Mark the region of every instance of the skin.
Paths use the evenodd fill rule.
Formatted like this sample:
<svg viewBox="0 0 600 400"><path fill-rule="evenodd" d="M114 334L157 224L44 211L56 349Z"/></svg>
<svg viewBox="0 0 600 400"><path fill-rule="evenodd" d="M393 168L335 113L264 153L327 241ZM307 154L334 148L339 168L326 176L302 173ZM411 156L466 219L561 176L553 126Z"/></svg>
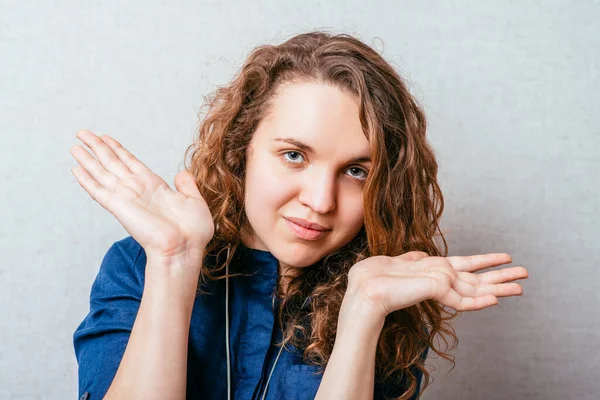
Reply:
<svg viewBox="0 0 600 400"><path fill-rule="evenodd" d="M309 266L348 243L360 230L364 223L363 188L371 163L369 159L369 143L360 124L357 99L336 87L319 83L302 82L282 85L277 92L268 115L262 119L252 137L247 151L245 185L245 210L253 232L253 236L243 235L242 242L249 247L271 252L280 262L280 275L287 273L293 274L293 269ZM313 241L298 238L286 224L284 217L302 218L331 229L322 237ZM300 143L309 146L311 150L301 147Z"/></svg>
<svg viewBox="0 0 600 400"><path fill-rule="evenodd" d="M261 121L251 140L247 154L245 209L253 234L241 237L246 246L270 252L279 260L280 276L312 264L346 244L358 233L364 223L363 192L364 180L371 165L370 161L354 165L352 159L369 157L369 143L360 126L357 99L336 87L319 83L288 83L278 90L270 114ZM422 252L410 252L396 257L377 256L361 261L352 267L349 274L349 283L340 312L335 345L316 398L369 399L373 394L375 358L377 342L387 314L432 298L460 311L478 310L498 304L497 297L522 295L522 286L511 281L528 277L527 269L516 267L474 275L475 271L512 262L511 257L503 252L465 257L432 257ZM284 216L299 217L332 228L324 237L314 241L297 238L285 224ZM276 140L283 137L311 146L310 152L300 146ZM285 291L286 280L281 284Z"/></svg>
<svg viewBox="0 0 600 400"><path fill-rule="evenodd" d="M315 399L322 400L334 398L355 399L373 399L375 358L378 339L384 324L386 315L393 311L409 307L425 300L432 299L460 311L475 311L499 304L498 297L523 295L522 287L513 280L528 278L528 272L522 266L500 269L479 274L473 272L512 262L511 257L505 253L493 253L470 256L432 257L423 252L414 251L395 257L378 256L368 258L354 265L350 270L348 287L343 300L338 320L338 328L334 346Z"/></svg>
<svg viewBox="0 0 600 400"><path fill-rule="evenodd" d="M146 282L139 310L124 355L106 398L185 399L189 325L203 253L214 232L212 216L191 175L185 169L175 176L175 191L112 137L83 130L76 134L95 156L78 144L70 149L79 165L72 169L73 175L90 196L115 217L147 253ZM351 159L368 156L368 142L360 128L357 103L352 96L334 87L321 84L297 83L282 87L271 114L260 123L250 143L247 160L245 209L254 234L241 238L246 246L272 252L279 261L281 272L310 265L344 245L359 231L363 223L362 180L370 165L366 160L356 164ZM387 314L432 299L459 311L474 311L497 305L499 297L523 295L522 287L513 281L529 277L527 270L520 266L479 273L485 269L513 262L509 254L500 253L447 257L430 257L427 253L413 251L396 257L378 256L362 260L350 269L347 288L340 311L334 348L324 373L316 398L371 399L373 395L376 345ZM316 242L299 239L284 225L283 216L304 218L332 229ZM273 140L278 137L291 138L312 146L310 153L294 145Z"/></svg>
<svg viewBox="0 0 600 400"><path fill-rule="evenodd" d="M104 399L185 399L186 386L189 328L202 257L206 245L214 233L214 225L207 204L201 196L191 174L184 170L175 175L175 191L163 180L108 134L100 137L89 131L83 130L77 133L77 137L93 152L95 158L83 147L77 144L69 150L79 164L71 170L77 181L95 201L112 214L144 249L147 255L146 278L140 306L124 353L115 376Z"/></svg>

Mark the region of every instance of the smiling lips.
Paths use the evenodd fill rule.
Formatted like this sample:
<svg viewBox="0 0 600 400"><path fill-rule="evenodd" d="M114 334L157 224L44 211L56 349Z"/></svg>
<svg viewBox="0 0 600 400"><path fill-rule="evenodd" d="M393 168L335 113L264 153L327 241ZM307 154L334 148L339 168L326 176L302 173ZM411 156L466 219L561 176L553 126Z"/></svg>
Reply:
<svg viewBox="0 0 600 400"><path fill-rule="evenodd" d="M284 217L285 222L288 226L299 238L307 240L316 240L324 236L326 232L331 229L326 228L321 225L307 221L302 219L290 217Z"/></svg>

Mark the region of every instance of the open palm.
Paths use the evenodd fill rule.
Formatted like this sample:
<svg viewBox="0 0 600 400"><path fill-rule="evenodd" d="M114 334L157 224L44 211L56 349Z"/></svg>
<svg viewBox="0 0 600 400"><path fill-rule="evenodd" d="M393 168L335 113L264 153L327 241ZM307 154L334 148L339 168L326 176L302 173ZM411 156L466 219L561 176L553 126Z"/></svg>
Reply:
<svg viewBox="0 0 600 400"><path fill-rule="evenodd" d="M439 257L431 257L425 252L412 251L396 257L378 256L368 258L357 263L350 269L348 287L348 292L367 300L375 309L375 314L385 317L390 312L408 307L425 300L433 299L459 311L469 311L478 310L498 304L498 297L522 295L523 291L520 284L512 281L529 277L527 270L521 266L507 268L478 274L473 273L483 269L511 262L511 257L505 253L495 253L467 256Z"/></svg>
<svg viewBox="0 0 600 400"><path fill-rule="evenodd" d="M188 171L180 171L175 178L175 184L177 191L173 191L166 182L121 145L118 141L106 135L99 137L90 131L82 130L77 133L77 137L91 149L96 158L80 145L73 146L70 151L79 164L71 170L79 183L95 201L112 213L137 242L150 254L167 257L191 252L202 251L214 234L214 224L209 208L199 192L193 177Z"/></svg>

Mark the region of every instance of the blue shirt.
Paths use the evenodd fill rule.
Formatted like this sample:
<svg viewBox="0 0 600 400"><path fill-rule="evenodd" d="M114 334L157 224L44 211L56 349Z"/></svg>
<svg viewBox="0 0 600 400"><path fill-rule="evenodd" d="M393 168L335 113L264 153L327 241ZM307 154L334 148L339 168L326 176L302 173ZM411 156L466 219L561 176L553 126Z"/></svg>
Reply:
<svg viewBox="0 0 600 400"><path fill-rule="evenodd" d="M115 375L124 352L138 311L143 292L146 258L143 248L130 236L112 244L105 256L91 288L89 312L76 329L73 336L74 349L78 364L79 396L90 400L101 399L107 391ZM230 342L232 396L235 400L257 400L261 398L267 379L280 348L274 345L281 340L282 332L276 321L273 303L278 274L278 261L270 252L242 247L239 259L230 264L229 273L250 272L254 275L229 278ZM196 296L190 322L187 377L187 399L227 399L227 372L225 338L225 280L208 282L202 289L211 293ZM273 400L285 399L296 400L314 399L322 377L322 368L304 363L301 351L288 345L278 359L269 382L266 399ZM402 387L391 387L375 383L374 399L383 399L384 392L398 396L406 390ZM412 371L417 375L420 387L421 375L416 369ZM416 399L417 393L410 399Z"/></svg>

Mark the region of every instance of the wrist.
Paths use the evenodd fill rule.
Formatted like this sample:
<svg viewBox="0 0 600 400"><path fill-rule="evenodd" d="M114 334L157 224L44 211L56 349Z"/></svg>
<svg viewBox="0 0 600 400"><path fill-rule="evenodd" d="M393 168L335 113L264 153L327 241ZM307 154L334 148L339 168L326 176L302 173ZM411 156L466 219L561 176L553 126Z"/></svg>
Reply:
<svg viewBox="0 0 600 400"><path fill-rule="evenodd" d="M145 286L144 291L148 290L159 293L159 295L165 294L171 296L187 301L192 301L195 297L201 266L202 257L191 257L183 256L164 258L166 257L156 257L149 256L147 260L145 276Z"/></svg>
<svg viewBox="0 0 600 400"><path fill-rule="evenodd" d="M167 255L163 253L151 250L146 250L147 265L156 268L170 272L174 276L188 272L199 273L206 248L205 246L196 246L192 247L188 247L176 253L171 253Z"/></svg>
<svg viewBox="0 0 600 400"><path fill-rule="evenodd" d="M338 320L338 334L340 331L345 333L350 332L355 336L370 337L374 335L378 338L385 323L385 315L381 315L373 305L357 296L353 296L347 292L343 299Z"/></svg>
<svg viewBox="0 0 600 400"><path fill-rule="evenodd" d="M198 262L202 260L208 243L191 241L176 241L179 243L167 246L171 250L166 250L163 248L144 248L148 261L152 260L156 264L170 265L175 264L192 264L197 261Z"/></svg>

